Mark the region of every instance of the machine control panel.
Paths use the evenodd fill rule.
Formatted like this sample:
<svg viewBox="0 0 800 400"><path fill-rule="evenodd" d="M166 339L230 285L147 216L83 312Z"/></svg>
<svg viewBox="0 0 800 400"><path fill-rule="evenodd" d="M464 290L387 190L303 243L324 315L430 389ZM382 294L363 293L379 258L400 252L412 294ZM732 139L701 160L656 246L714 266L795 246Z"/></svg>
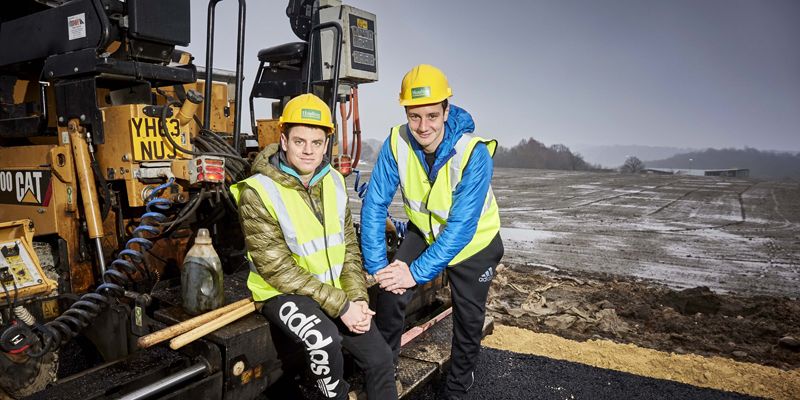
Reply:
<svg viewBox="0 0 800 400"><path fill-rule="evenodd" d="M27 250L22 246L19 240L7 242L0 242L0 278L7 287L7 291L13 291L14 286L19 290L41 284L43 279ZM6 291L0 292L0 298L5 297Z"/></svg>

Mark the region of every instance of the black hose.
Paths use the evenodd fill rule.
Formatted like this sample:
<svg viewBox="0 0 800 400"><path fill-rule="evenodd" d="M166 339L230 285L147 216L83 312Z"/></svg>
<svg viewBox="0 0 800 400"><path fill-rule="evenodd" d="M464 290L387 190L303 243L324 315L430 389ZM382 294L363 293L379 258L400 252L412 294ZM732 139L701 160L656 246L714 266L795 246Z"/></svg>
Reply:
<svg viewBox="0 0 800 400"><path fill-rule="evenodd" d="M190 201L187 205L183 207L174 220L163 224L164 229L162 234L166 234L171 232L190 217L199 207L202 202L208 195L205 188L202 188L199 194L190 200Z"/></svg>
<svg viewBox="0 0 800 400"><path fill-rule="evenodd" d="M221 157L243 159L243 158L238 155L225 153L209 152L196 152L182 147L176 143L169 133L169 131L166 123L169 107L173 105L182 105L178 100L171 100L162 108L159 121L161 127L164 133L164 137L168 140L175 150L177 150L187 154L198 156L209 155Z"/></svg>
<svg viewBox="0 0 800 400"><path fill-rule="evenodd" d="M9 323L10 325L12 318L13 308L11 299L11 295L3 280L1 278L0 281L0 286L1 284L6 296L7 308L8 313L6 316L6 320L10 322Z"/></svg>
<svg viewBox="0 0 800 400"><path fill-rule="evenodd" d="M167 183L160 185L153 190L147 198L146 211L142 216L137 227L123 249L102 276L103 283L93 291L83 295L65 311L53 320L35 327L34 332L39 339L40 347L32 346L25 351L28 356L38 358L49 352L57 350L60 346L79 334L82 329L88 326L99 313L114 300L124 295L126 286L132 283L132 274L139 272L145 276L150 276L143 254L153 247L152 239L159 236L162 230L159 226L167 217L161 212L170 209L173 203L168 199L158 197L160 193L174 185L174 179L170 179Z"/></svg>
<svg viewBox="0 0 800 400"><path fill-rule="evenodd" d="M230 196L230 192L226 190L224 194L223 192L222 198L224 203L229 210L235 214L238 215L238 209L234 202L231 200Z"/></svg>
<svg viewBox="0 0 800 400"><path fill-rule="evenodd" d="M158 92L167 99L167 104L161 109L159 123L166 139L172 145L174 150L196 156L201 156L206 155L226 158L225 167L226 174L229 178L229 182L236 182L246 178L249 171L249 164L248 160L240 156L233 146L228 143L218 134L208 129L203 128L197 116L192 119L200 126L200 135L191 140L198 152L184 148L176 143L169 133L167 125L167 115L170 106L176 105L181 105L181 102L169 97L162 91Z"/></svg>
<svg viewBox="0 0 800 400"><path fill-rule="evenodd" d="M204 151L208 154L213 152L228 153L232 155L226 161L225 166L226 174L230 177L229 181L236 182L246 178L249 174L250 164L248 160L237 155L234 148L222 137L217 133L207 129L201 128L200 133L194 140L195 147ZM194 120L199 124L199 117Z"/></svg>
<svg viewBox="0 0 800 400"><path fill-rule="evenodd" d="M101 199L102 199L101 217L101 221L105 220L109 213L111 208L111 193L108 188L107 183L99 168L99 165L95 159L92 159L90 164L93 171L102 189Z"/></svg>
<svg viewBox="0 0 800 400"><path fill-rule="evenodd" d="M173 147L174 150L180 151L187 154L200 156L205 154L192 151L184 148L177 144L172 138L166 123L167 119L167 114L169 111L169 107L173 105L182 105L178 100L172 100L168 98L168 102L161 108L159 123L161 128L164 133L164 137L168 140Z"/></svg>

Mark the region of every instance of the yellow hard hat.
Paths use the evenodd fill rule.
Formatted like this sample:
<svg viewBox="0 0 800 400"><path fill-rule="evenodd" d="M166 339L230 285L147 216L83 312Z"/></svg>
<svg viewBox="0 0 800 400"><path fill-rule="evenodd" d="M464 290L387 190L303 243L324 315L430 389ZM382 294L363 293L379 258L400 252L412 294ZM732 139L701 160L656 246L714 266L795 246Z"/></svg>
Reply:
<svg viewBox="0 0 800 400"><path fill-rule="evenodd" d="M401 89L399 96L399 101L402 106L413 106L417 105L439 103L453 95L447 79L443 72L434 66L426 64L421 64L416 66L407 73L402 80Z"/></svg>
<svg viewBox="0 0 800 400"><path fill-rule="evenodd" d="M287 102L279 119L279 123L278 127L283 133L285 124L299 124L319 126L325 129L328 134L332 133L334 126L332 121L331 112L327 104L318 97L312 94L304 94L294 98Z"/></svg>

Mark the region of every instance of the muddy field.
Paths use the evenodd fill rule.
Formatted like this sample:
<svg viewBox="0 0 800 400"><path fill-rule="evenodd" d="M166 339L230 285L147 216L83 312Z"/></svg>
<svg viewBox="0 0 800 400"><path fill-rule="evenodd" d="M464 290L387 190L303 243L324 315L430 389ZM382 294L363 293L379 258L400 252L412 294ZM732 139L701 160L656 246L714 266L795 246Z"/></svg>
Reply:
<svg viewBox="0 0 800 400"><path fill-rule="evenodd" d="M579 276L543 270L523 265L508 265L499 271L490 293L488 308L496 323L518 327L580 341L600 338L678 354L697 354L707 356L717 356L789 370L800 368L800 302L795 299L762 296L746 297L727 294L717 294L704 287L676 291L662 285L629 278L607 276L584 273Z"/></svg>
<svg viewBox="0 0 800 400"><path fill-rule="evenodd" d="M602 338L672 353L716 356L789 370L800 369L800 184L795 181L774 182L737 178L640 175L509 169L497 169L492 184L500 206L506 255L491 292L488 308L496 323L581 341ZM389 211L393 216L403 217L399 196ZM353 200L352 208L357 211L360 204Z"/></svg>
<svg viewBox="0 0 800 400"><path fill-rule="evenodd" d="M489 307L498 322L579 340L601 337L671 352L714 355L786 369L800 368L800 203L800 185L796 182L772 182L744 179L680 176L628 175L498 169L493 183L502 211L506 248L505 273L498 276Z"/></svg>
<svg viewBox="0 0 800 400"><path fill-rule="evenodd" d="M772 182L744 179L682 176L630 175L498 169L492 184L499 201L507 249L506 262L533 265L560 270L598 272L649 279L677 288L706 286L716 292L731 292L749 296L756 295L800 296L800 187L797 182Z"/></svg>
<svg viewBox="0 0 800 400"><path fill-rule="evenodd" d="M574 273L595 272L634 277L660 282L674 288L705 286L718 293L738 293L746 296L761 295L800 297L800 183L794 181L774 182L749 179L687 176L642 175L497 168L492 184L501 212L502 234L506 248L505 263L526 265ZM399 193L389 210L391 215L405 220ZM353 197L350 204L357 221L360 201ZM370 177L368 171L362 174L361 184ZM347 179L352 186L354 176Z"/></svg>

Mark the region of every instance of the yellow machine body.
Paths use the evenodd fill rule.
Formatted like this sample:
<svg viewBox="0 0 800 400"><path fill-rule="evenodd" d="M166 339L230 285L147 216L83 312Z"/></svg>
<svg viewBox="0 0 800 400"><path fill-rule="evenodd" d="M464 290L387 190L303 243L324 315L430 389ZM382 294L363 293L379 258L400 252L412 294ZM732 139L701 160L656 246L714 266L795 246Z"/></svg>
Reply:
<svg viewBox="0 0 800 400"><path fill-rule="evenodd" d="M268 145L274 143L278 143L280 139L280 131L278 127L279 121L276 119L259 119L256 121L257 125L257 134L259 149L262 149Z"/></svg>
<svg viewBox="0 0 800 400"><path fill-rule="evenodd" d="M115 132L115 135L107 135L105 143L97 146L96 155L102 174L107 181L125 181L128 205L132 207L144 206L146 197L155 185L146 183L147 177L156 175L160 173L164 176L172 176L179 180L189 181L188 165L192 156L175 149L165 137L159 118L146 115L144 111L145 105L121 105L103 108L104 128L107 132ZM178 145L188 150L192 150L191 140L199 131L196 124L190 123L181 126L177 118L168 118L166 123L169 134ZM175 114L179 109L173 108Z"/></svg>
<svg viewBox="0 0 800 400"><path fill-rule="evenodd" d="M38 145L25 146L22 152L19 147L0 147L0 221L16 221L27 217L32 223L37 236L58 234L66 243L71 277L70 281L73 291L84 291L94 283L91 260L80 256L79 245L80 219L79 194L72 149L68 141L68 135L61 135L68 142L64 144Z"/></svg>

